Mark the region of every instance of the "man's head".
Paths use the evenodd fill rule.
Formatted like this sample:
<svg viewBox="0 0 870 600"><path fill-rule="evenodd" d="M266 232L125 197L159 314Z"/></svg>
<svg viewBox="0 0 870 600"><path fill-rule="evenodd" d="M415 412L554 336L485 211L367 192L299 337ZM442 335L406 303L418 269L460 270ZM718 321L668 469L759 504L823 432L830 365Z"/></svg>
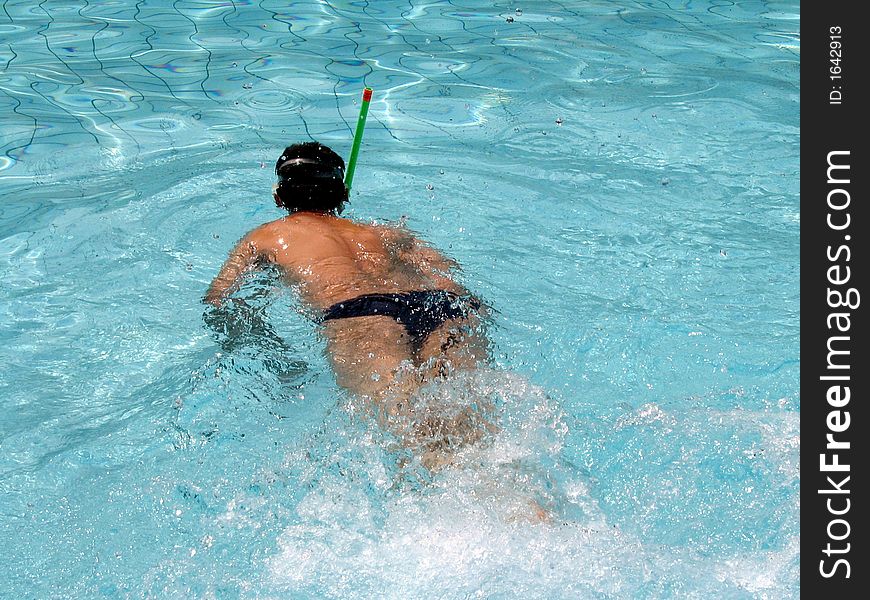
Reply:
<svg viewBox="0 0 870 600"><path fill-rule="evenodd" d="M344 171L345 165L343 159L329 148L316 142L306 142L287 147L277 161L275 169L278 180L274 195L275 203L291 212L308 211L340 214L344 204L348 199L348 193L344 183Z"/></svg>

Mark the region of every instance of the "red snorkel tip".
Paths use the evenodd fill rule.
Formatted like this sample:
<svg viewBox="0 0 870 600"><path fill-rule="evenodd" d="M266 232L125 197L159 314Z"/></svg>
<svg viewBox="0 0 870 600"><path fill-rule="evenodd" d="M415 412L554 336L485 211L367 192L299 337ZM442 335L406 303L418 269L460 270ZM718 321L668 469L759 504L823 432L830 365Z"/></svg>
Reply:
<svg viewBox="0 0 870 600"><path fill-rule="evenodd" d="M362 98L363 102L368 102L371 100L373 91L372 88L365 88L363 94Z"/></svg>

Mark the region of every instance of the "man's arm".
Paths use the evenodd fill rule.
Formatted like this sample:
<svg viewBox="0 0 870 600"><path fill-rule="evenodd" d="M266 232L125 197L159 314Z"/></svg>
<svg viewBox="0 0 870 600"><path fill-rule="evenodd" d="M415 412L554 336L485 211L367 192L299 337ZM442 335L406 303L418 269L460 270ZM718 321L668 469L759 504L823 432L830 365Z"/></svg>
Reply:
<svg viewBox="0 0 870 600"><path fill-rule="evenodd" d="M220 271L212 282L204 298L205 302L214 306L207 308L203 316L205 322L217 335L217 340L223 350L229 353L246 346L255 346L261 350L266 366L283 377L289 371L283 366L283 356L291 356L293 352L263 317L264 307L251 304L243 298L236 298L227 303L226 298L240 287L244 275L265 266L268 262L269 239L259 228L251 232L241 239L232 251Z"/></svg>
<svg viewBox="0 0 870 600"><path fill-rule="evenodd" d="M203 300L219 308L225 297L237 289L241 278L244 274L253 270L262 264L264 255L256 229L241 239L232 251L219 272L212 282Z"/></svg>

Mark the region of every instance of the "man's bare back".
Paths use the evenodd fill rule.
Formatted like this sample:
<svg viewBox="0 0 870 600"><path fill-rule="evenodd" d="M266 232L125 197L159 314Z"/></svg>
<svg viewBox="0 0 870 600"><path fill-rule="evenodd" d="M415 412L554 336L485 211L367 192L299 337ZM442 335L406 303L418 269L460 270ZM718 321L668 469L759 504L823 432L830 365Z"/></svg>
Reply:
<svg viewBox="0 0 870 600"><path fill-rule="evenodd" d="M279 268L286 283L298 289L302 301L318 312L348 300L374 294L398 294L415 291L442 290L460 297L469 297L468 292L450 277L454 263L404 230L394 227L362 224L328 214L302 211L255 228L238 243L206 294L206 301L218 306L245 273L270 263ZM371 315L325 320L323 324L332 363L339 383L351 391L385 401L391 391L399 397L430 377L451 369L468 368L485 358L485 343L480 334L477 315L469 313L461 318L448 319L422 340L415 340L406 327L390 316ZM404 362L418 367L415 381L398 380Z"/></svg>
<svg viewBox="0 0 870 600"><path fill-rule="evenodd" d="M323 310L340 301L370 293L391 293L422 289L443 289L461 294L468 293L451 279L450 272L455 264L404 230L394 227L362 224L328 214L301 211L262 225L249 233L239 242L209 290L206 300L215 304L232 288L241 274L265 263L273 264L279 267L289 283L298 285L303 300L312 306Z"/></svg>

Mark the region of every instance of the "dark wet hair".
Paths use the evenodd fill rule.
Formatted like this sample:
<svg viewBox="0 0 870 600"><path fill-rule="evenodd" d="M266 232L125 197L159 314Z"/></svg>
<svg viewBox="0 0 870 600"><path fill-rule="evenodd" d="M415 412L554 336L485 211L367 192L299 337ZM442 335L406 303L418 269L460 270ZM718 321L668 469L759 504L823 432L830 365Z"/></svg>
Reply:
<svg viewBox="0 0 870 600"><path fill-rule="evenodd" d="M317 142L306 142L288 146L276 162L275 171L278 178L276 193L276 204L290 212L311 211L340 214L343 209L344 203L348 201L348 192L344 182L345 163L341 157L329 148Z"/></svg>

